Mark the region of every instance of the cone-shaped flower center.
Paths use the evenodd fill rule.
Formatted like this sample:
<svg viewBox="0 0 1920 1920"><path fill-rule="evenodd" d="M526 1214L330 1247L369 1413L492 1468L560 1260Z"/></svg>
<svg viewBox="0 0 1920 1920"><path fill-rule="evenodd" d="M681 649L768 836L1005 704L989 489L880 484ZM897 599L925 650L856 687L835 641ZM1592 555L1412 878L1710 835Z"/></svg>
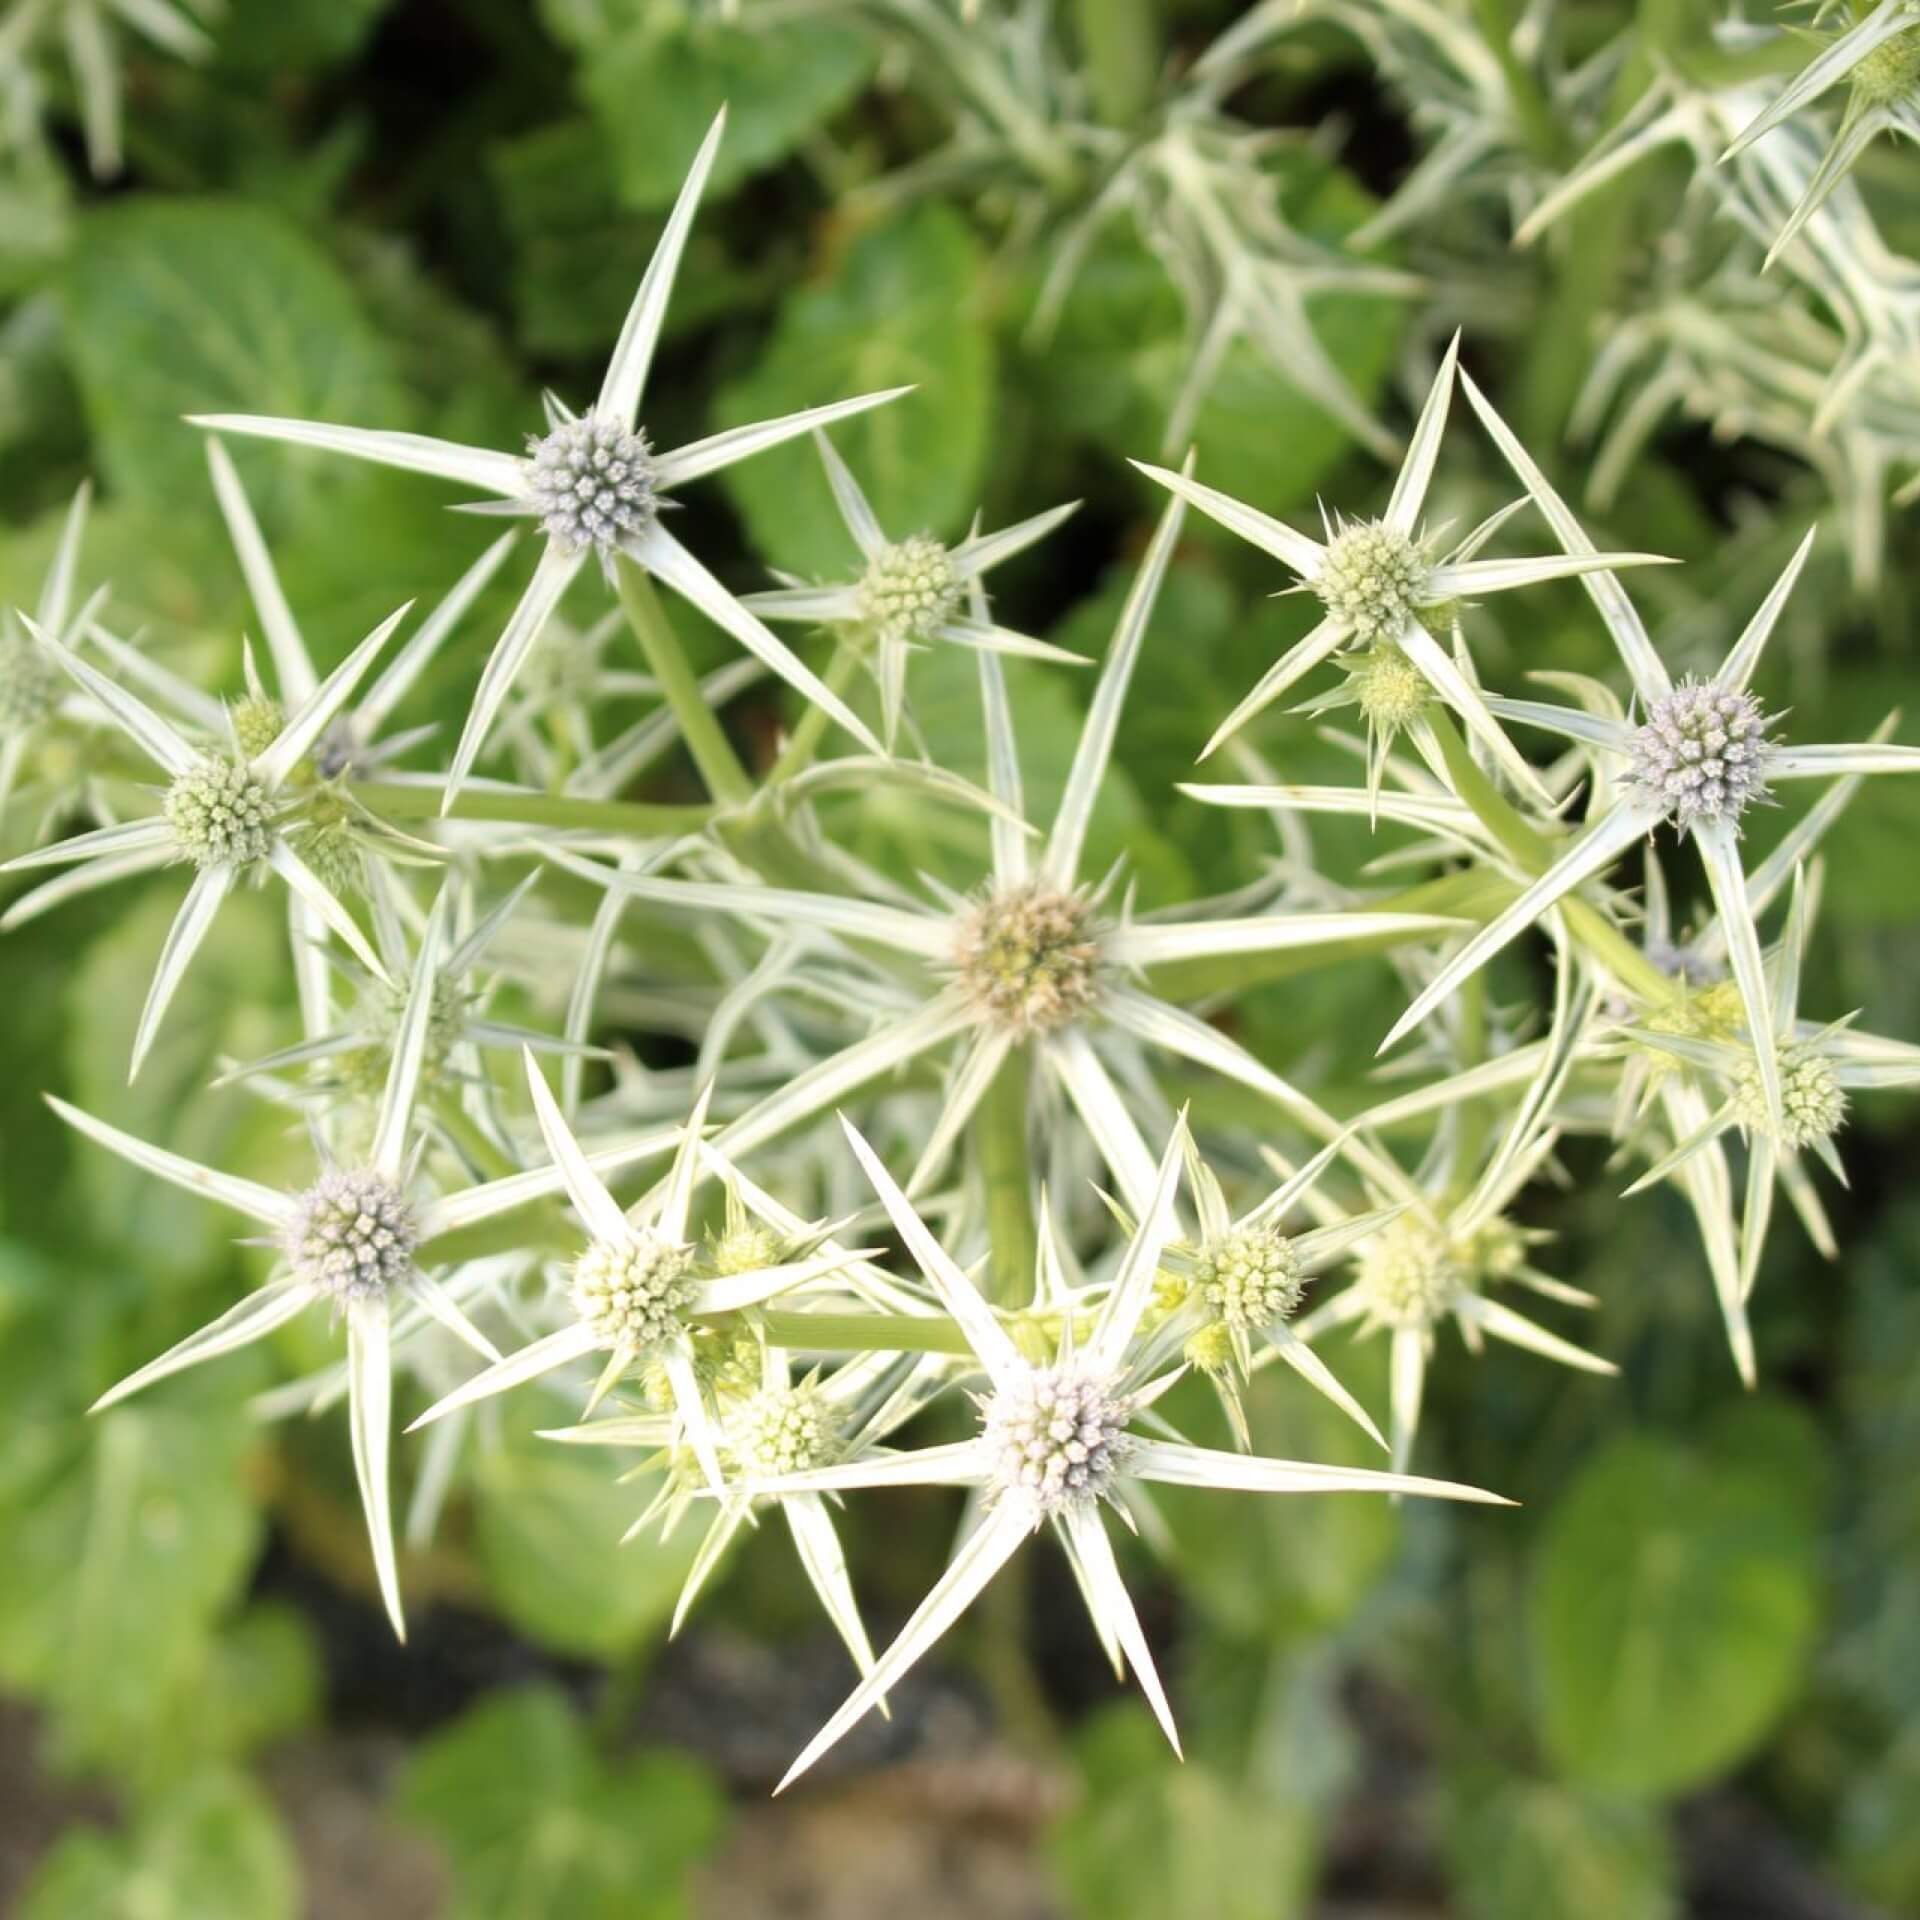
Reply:
<svg viewBox="0 0 1920 1920"><path fill-rule="evenodd" d="M1092 1377L1069 1362L1031 1371L984 1402L984 1437L992 1459L992 1497L1028 1502L1040 1516L1106 1496L1130 1444L1125 1428L1131 1412L1130 1401L1113 1393L1109 1381Z"/></svg>
<svg viewBox="0 0 1920 1920"><path fill-rule="evenodd" d="M687 1274L691 1263L689 1252L644 1229L619 1242L595 1240L575 1262L571 1288L571 1305L604 1347L643 1348L662 1343L678 1333L695 1295Z"/></svg>
<svg viewBox="0 0 1920 1920"><path fill-rule="evenodd" d="M1424 709L1432 695L1424 678L1398 645L1383 640L1373 646L1350 667L1350 683L1364 717L1374 726L1392 733L1409 724Z"/></svg>
<svg viewBox="0 0 1920 1920"><path fill-rule="evenodd" d="M1370 641L1392 638L1429 595L1430 565L1416 542L1376 521L1347 525L1332 540L1310 585L1330 616L1346 623L1360 638Z"/></svg>
<svg viewBox="0 0 1920 1920"><path fill-rule="evenodd" d="M751 1473L767 1476L801 1472L831 1463L838 1450L838 1424L832 1408L814 1386L763 1389L746 1401L734 1419L732 1436L740 1462Z"/></svg>
<svg viewBox="0 0 1920 1920"><path fill-rule="evenodd" d="M300 1197L294 1217L283 1234L283 1249L296 1277L343 1304L383 1295L408 1277L419 1235L415 1216L397 1184L372 1168L328 1171Z"/></svg>
<svg viewBox="0 0 1920 1920"><path fill-rule="evenodd" d="M1848 1101L1828 1059L1805 1046L1782 1049L1779 1060L1781 1087L1781 1121L1777 1131L1771 1123L1757 1063L1749 1061L1735 1082L1732 1097L1736 1118L1748 1131L1773 1134L1782 1145L1793 1151L1813 1146L1832 1137L1844 1123Z"/></svg>
<svg viewBox="0 0 1920 1920"><path fill-rule="evenodd" d="M526 466L530 498L548 537L568 553L594 547L605 559L619 546L642 535L657 517L656 470L646 435L590 413L559 424L544 436L530 439Z"/></svg>
<svg viewBox="0 0 1920 1920"><path fill-rule="evenodd" d="M1087 901L1080 894L1030 883L994 892L979 902L961 921L954 954L959 983L982 1021L1003 1028L1022 1041L1035 1032L1065 1027L1088 1012L1097 1000L1101 962L1098 929Z"/></svg>
<svg viewBox="0 0 1920 1920"><path fill-rule="evenodd" d="M1920 95L1920 27L1910 27L1869 51L1850 71L1851 90L1857 99L1869 106L1889 105Z"/></svg>
<svg viewBox="0 0 1920 1920"><path fill-rule="evenodd" d="M180 851L201 868L246 867L267 857L271 846L271 801L264 783L242 761L209 757L175 776L164 801L164 813Z"/></svg>
<svg viewBox="0 0 1920 1920"><path fill-rule="evenodd" d="M1687 680L1657 701L1633 737L1631 778L1641 791L1683 830L1699 821L1736 820L1749 804L1766 798L1767 718L1756 695L1744 690Z"/></svg>
<svg viewBox="0 0 1920 1920"><path fill-rule="evenodd" d="M1393 1328L1422 1330L1433 1326L1447 1311L1462 1285L1462 1276L1446 1234L1431 1223L1409 1213L1392 1222L1364 1246L1360 1254L1358 1283L1370 1314L1377 1321Z"/></svg>
<svg viewBox="0 0 1920 1920"><path fill-rule="evenodd" d="M64 678L52 658L17 634L0 634L0 738L23 732L47 718L58 704Z"/></svg>
<svg viewBox="0 0 1920 1920"><path fill-rule="evenodd" d="M285 713L279 702L269 697L249 695L230 708L230 723L240 756L250 759L268 749L285 724Z"/></svg>
<svg viewBox="0 0 1920 1920"><path fill-rule="evenodd" d="M1255 1227L1238 1230L1204 1247L1195 1265L1194 1286L1213 1319L1235 1329L1261 1329L1293 1314L1304 1292L1298 1257L1288 1237L1272 1228Z"/></svg>
<svg viewBox="0 0 1920 1920"><path fill-rule="evenodd" d="M860 585L861 610L866 621L887 638L925 641L957 611L964 585L945 546L924 533L884 548L874 556Z"/></svg>

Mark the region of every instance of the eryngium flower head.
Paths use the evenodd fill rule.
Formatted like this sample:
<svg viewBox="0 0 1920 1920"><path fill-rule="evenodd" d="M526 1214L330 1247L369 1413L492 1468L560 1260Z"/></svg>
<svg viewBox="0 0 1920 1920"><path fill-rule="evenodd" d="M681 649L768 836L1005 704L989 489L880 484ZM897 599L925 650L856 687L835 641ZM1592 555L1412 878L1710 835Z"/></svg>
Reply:
<svg viewBox="0 0 1920 1920"><path fill-rule="evenodd" d="M881 549L872 559L859 587L863 617L879 633L889 639L926 641L959 610L965 586L944 544L923 533Z"/></svg>
<svg viewBox="0 0 1920 1920"><path fill-rule="evenodd" d="M643 534L658 514L654 463L646 435L591 413L557 423L546 435L530 438L526 465L530 498L546 534L568 554L594 547L605 560L620 545Z"/></svg>
<svg viewBox="0 0 1920 1920"><path fill-rule="evenodd" d="M710 1236L707 1245L706 1265L712 1276L726 1278L758 1271L779 1264L786 1256L787 1248L784 1236L762 1222L744 1214L739 1220L729 1220L724 1229Z"/></svg>
<svg viewBox="0 0 1920 1920"><path fill-rule="evenodd" d="M331 1170L300 1196L294 1216L283 1232L283 1250L296 1277L342 1304L384 1295L408 1276L419 1235L415 1216L397 1184L373 1169Z"/></svg>
<svg viewBox="0 0 1920 1920"><path fill-rule="evenodd" d="M1633 736L1631 781L1684 831L1696 821L1737 820L1749 804L1766 799L1767 717L1757 696L1747 690L1688 680L1657 700Z"/></svg>
<svg viewBox="0 0 1920 1920"><path fill-rule="evenodd" d="M1378 522L1360 522L1343 527L1329 542L1320 565L1309 584L1329 615L1348 624L1359 637L1369 641L1389 639L1412 617L1428 594L1431 566L1417 541Z"/></svg>
<svg viewBox="0 0 1920 1920"><path fill-rule="evenodd" d="M1832 1137L1844 1123L1847 1101L1829 1060L1809 1046L1784 1047L1779 1054L1781 1089L1781 1122L1776 1129L1771 1122L1757 1064L1749 1062L1735 1081L1732 1098L1736 1118L1747 1131L1770 1134L1791 1151L1816 1146Z"/></svg>
<svg viewBox="0 0 1920 1920"><path fill-rule="evenodd" d="M251 695L235 703L229 716L235 742L242 757L248 759L266 750L278 735L285 723L285 713L279 702L269 697Z"/></svg>
<svg viewBox="0 0 1920 1920"><path fill-rule="evenodd" d="M44 650L30 644L9 619L5 630L0 630L0 738L24 732L51 716L61 697L66 681L58 665Z"/></svg>
<svg viewBox="0 0 1920 1920"><path fill-rule="evenodd" d="M571 1289L572 1307L605 1347L641 1349L663 1343L680 1331L685 1311L695 1296L688 1274L691 1263L688 1251L643 1228L622 1242L594 1241L575 1263Z"/></svg>
<svg viewBox="0 0 1920 1920"><path fill-rule="evenodd" d="M832 1408L816 1386L768 1387L748 1398L734 1418L731 1433L738 1459L749 1474L771 1476L806 1471L834 1463L839 1443L838 1423Z"/></svg>
<svg viewBox="0 0 1920 1920"><path fill-rule="evenodd" d="M1019 1040L1070 1024L1088 1012L1097 1000L1101 957L1097 924L1083 894L1028 882L986 895L963 920L954 952L958 981L981 1019L1009 1031Z"/></svg>
<svg viewBox="0 0 1920 1920"><path fill-rule="evenodd" d="M1094 1378L1070 1362L1031 1371L994 1393L984 1404L984 1436L993 1460L990 1498L1016 1501L1032 1506L1036 1519L1104 1498L1131 1444L1124 1430L1132 1409L1129 1401L1112 1393L1109 1381Z"/></svg>
<svg viewBox="0 0 1920 1920"><path fill-rule="evenodd" d="M1261 1329L1290 1316L1300 1304L1304 1286L1298 1257L1288 1236L1271 1227L1248 1227L1202 1248L1194 1267L1193 1288L1213 1320L1234 1329Z"/></svg>
<svg viewBox="0 0 1920 1920"><path fill-rule="evenodd" d="M1390 641L1380 641L1349 666L1349 683L1364 717L1374 726L1395 734L1422 713L1432 696L1425 678L1400 648Z"/></svg>
<svg viewBox="0 0 1920 1920"><path fill-rule="evenodd" d="M1914 27L1872 48L1853 68L1848 78L1854 98L1866 106L1889 106L1920 97L1920 27Z"/></svg>
<svg viewBox="0 0 1920 1920"><path fill-rule="evenodd" d="M1391 1327L1418 1330L1430 1328L1445 1315L1462 1286L1462 1277L1447 1235L1431 1222L1410 1213L1390 1223L1361 1249L1357 1282L1372 1319Z"/></svg>
<svg viewBox="0 0 1920 1920"><path fill-rule="evenodd" d="M175 776L164 800L164 814L180 850L200 868L247 867L267 857L271 844L271 805L266 786L245 763L228 758L209 756Z"/></svg>

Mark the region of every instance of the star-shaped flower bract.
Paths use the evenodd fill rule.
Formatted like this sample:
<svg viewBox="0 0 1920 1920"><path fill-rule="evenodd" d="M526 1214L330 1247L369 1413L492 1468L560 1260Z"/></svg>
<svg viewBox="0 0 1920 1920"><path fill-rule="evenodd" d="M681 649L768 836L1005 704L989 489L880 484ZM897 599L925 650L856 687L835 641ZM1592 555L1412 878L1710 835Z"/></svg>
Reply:
<svg viewBox="0 0 1920 1920"><path fill-rule="evenodd" d="M683 248L726 123L721 110L697 153L632 304L594 404L578 416L547 396L547 433L531 439L525 457L408 433L240 414L194 416L194 424L219 432L245 434L312 446L477 487L491 498L475 509L534 517L546 533L546 549L481 678L444 787L449 807L469 772L507 693L566 590L592 554L609 574L620 554L664 582L873 751L881 749L863 723L667 529L661 513L672 490L803 433L884 403L909 390L892 389L713 434L669 452L655 450L636 420Z"/></svg>
<svg viewBox="0 0 1920 1920"><path fill-rule="evenodd" d="M1328 1467L1203 1448L1175 1439L1149 1439L1131 1429L1182 1371L1148 1374L1136 1368L1135 1339L1151 1301L1160 1256L1174 1230L1176 1188L1186 1148L1182 1123L1159 1162L1141 1221L1082 1345L1067 1312L1055 1353L1036 1362L929 1229L858 1130L843 1121L851 1145L913 1258L966 1338L985 1381L978 1434L968 1440L895 1454L871 1454L844 1464L746 1481L746 1491L758 1497L836 1492L854 1488L947 1485L979 1490L981 1517L957 1547L945 1572L895 1640L789 1768L781 1788L805 1771L890 1691L1042 1524L1050 1524L1073 1564L1097 1630L1117 1667L1130 1664L1176 1752L1178 1734L1144 1634L1120 1574L1101 1509L1133 1496L1136 1483L1161 1483L1280 1494L1375 1491L1500 1504L1499 1497L1470 1487L1375 1470ZM1042 1241L1042 1264L1058 1263L1061 1252Z"/></svg>
<svg viewBox="0 0 1920 1920"><path fill-rule="evenodd" d="M1154 1161L1106 1058L1114 1033L1137 1048L1161 1050L1234 1079L1273 1101L1321 1140L1341 1139L1343 1153L1384 1186L1404 1177L1392 1163L1215 1026L1128 980L1156 965L1213 955L1261 953L1452 926L1434 915L1360 911L1113 920L1079 875L1089 826L1144 632L1176 541L1183 507L1170 502L1133 584L1101 670L1057 814L1038 854L1030 845L1010 703L997 655L978 654L993 798L991 871L971 898L945 892L929 906L874 881L868 897L620 872L556 849L554 861L616 893L690 911L865 943L898 958L905 992L921 991L922 1004L797 1075L718 1134L715 1147L736 1158L880 1075L959 1042L943 1108L908 1187L915 1193L934 1177L1007 1059L1019 1051L1065 1092L1111 1168L1123 1201L1137 1212L1152 1190Z"/></svg>
<svg viewBox="0 0 1920 1920"><path fill-rule="evenodd" d="M1342 648L1360 648L1378 672L1401 661L1456 712L1514 784L1544 806L1552 806L1537 776L1509 741L1482 696L1426 623L1469 597L1611 567L1663 563L1658 555L1574 553L1485 561L1470 557L1505 515L1497 516L1446 559L1434 560L1419 522L1449 412L1459 350L1456 336L1435 376L1383 515L1376 521L1328 522L1321 542L1190 477L1136 461L1134 465L1232 531L1293 569L1325 610L1321 622L1268 670L1216 731L1200 757L1205 758L1307 673Z"/></svg>
<svg viewBox="0 0 1920 1920"><path fill-rule="evenodd" d="M195 866L196 874L160 955L134 1040L130 1077L137 1074L171 1000L224 899L237 883L270 867L315 915L383 979L384 967L351 914L296 849L285 830L290 813L304 797L296 776L409 608L402 607L365 638L264 740L244 746L231 713L223 746L195 744L125 687L109 679L50 634L28 625L48 653L169 778L159 814L87 832L16 858L0 871L68 863L76 869L21 896L0 920L0 929L11 928L76 894L183 860Z"/></svg>
<svg viewBox="0 0 1920 1920"><path fill-rule="evenodd" d="M1086 664L1081 656L993 622L967 604L987 572L1039 541L1077 510L1077 502L1045 511L993 534L974 533L951 549L925 532L890 541L859 484L824 432L815 439L840 515L866 566L858 581L814 587L795 581L780 589L743 596L741 604L767 618L822 624L841 634L844 643L872 650L869 665L881 692L884 738L893 743L905 703L906 668L911 650L938 642L1075 665Z"/></svg>
<svg viewBox="0 0 1920 1920"><path fill-rule="evenodd" d="M1767 1113L1781 1124L1781 1080L1760 946L1745 885L1740 848L1740 817L1775 781L1885 772L1920 773L1920 749L1883 743L1790 747L1778 744L1750 680L1813 542L1810 532L1711 680L1674 682L1619 582L1606 569L1589 572L1584 581L1622 657L1645 713L1636 723L1532 701L1489 700L1498 716L1556 732L1627 763L1611 801L1593 812L1565 852L1450 957L1388 1034L1383 1051L1420 1023L1435 1006L1575 887L1604 871L1635 841L1670 819L1699 849L1727 942L1728 958L1756 1051L1756 1070ZM1573 515L1471 380L1462 376L1471 403L1569 551L1592 554L1591 544Z"/></svg>

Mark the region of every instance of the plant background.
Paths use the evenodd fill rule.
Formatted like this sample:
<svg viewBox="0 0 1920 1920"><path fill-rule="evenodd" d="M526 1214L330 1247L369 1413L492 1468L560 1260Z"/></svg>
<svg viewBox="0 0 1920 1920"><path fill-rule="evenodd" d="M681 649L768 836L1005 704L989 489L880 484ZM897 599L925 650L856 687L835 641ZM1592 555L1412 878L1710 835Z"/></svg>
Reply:
<svg viewBox="0 0 1920 1920"><path fill-rule="evenodd" d="M243 1268L217 1213L73 1143L38 1102L45 1087L190 1154L261 1173L288 1149L280 1119L203 1086L216 1056L265 1052L293 1031L283 932L267 906L224 916L136 1089L122 1085L132 1019L173 904L165 884L96 894L0 946L0 1910L33 1920L102 1915L640 1916L899 1913L1283 1920L1283 1916L1847 1916L1920 1911L1920 1119L1892 1099L1855 1111L1833 1268L1781 1225L1755 1303L1764 1388L1739 1391L1688 1217L1666 1190L1623 1207L1596 1150L1536 1222L1561 1234L1556 1271L1602 1296L1591 1344L1623 1363L1618 1383L1566 1375L1509 1348L1437 1368L1421 1463L1519 1496L1518 1513L1415 1513L1368 1502L1177 1503L1178 1570L1150 1576L1149 1627L1169 1652L1192 1758L1176 1768L1140 1707L1110 1687L1061 1564L963 1631L817 1784L771 1808L764 1789L844 1684L839 1657L776 1539L751 1542L680 1642L662 1641L685 1550L613 1546L631 1511L599 1460L507 1437L478 1463L438 1546L406 1566L416 1636L395 1649L374 1601L340 1432L250 1425L243 1398L316 1355L298 1334L89 1423L88 1400L232 1295ZM67 128L0 171L0 592L28 605L74 485L99 480L84 576L113 582L110 616L208 685L233 685L247 610L184 411L226 409L372 422L513 446L540 385L586 397L697 137L722 97L734 117L677 295L648 423L661 442L906 379L920 391L843 435L889 526L953 535L1084 495L1078 519L995 581L1009 623L1096 652L1159 498L1124 463L1155 454L1185 345L1179 300L1123 221L1100 246L1046 347L1025 334L1035 275L993 202L937 195L865 215L855 190L937 142L940 122L853 31L729 29L672 0L234 0L207 66L131 55L125 176L90 184ZM1270 850L1252 816L1211 814L1171 793L1219 716L1306 618L1257 558L1195 515L1147 643L1099 830L1155 899L1234 883ZM414 478L236 446L307 634L325 661L402 600L443 591L490 535ZM1466 360L1571 491L1566 414L1611 302L1630 301L1672 174L1632 177L1573 249L1489 254L1463 215L1456 271L1481 278ZM1690 563L1633 589L1673 633L1745 616L1753 554L1789 544L1823 500L1811 476L1763 450L1677 430L1658 439L1595 537ZM1831 842L1816 1004L1920 1035L1918 795L1871 782ZM1354 42L1329 30L1233 102L1248 121L1296 130L1273 161L1298 224L1337 237L1404 173L1415 144ZM1896 521L1886 579L1865 597L1832 571L1801 596L1769 690L1804 738L1857 738L1910 692L1919 542ZM1205 478L1276 513L1377 508L1386 476L1334 423L1248 355L1231 360L1196 429ZM848 559L809 452L768 455L692 492L706 551L737 590ZM1232 1017L1263 1058L1355 1101L1397 992L1383 966L1260 989ZM1338 363L1397 422L1446 326L1445 302L1338 299L1314 310ZM900 1619L943 1558L952 1504L936 1494L852 1510L855 1575L878 1628ZM1605 639L1579 591L1538 590L1487 635L1490 680L1542 666L1605 671ZM1043 788L1069 749L1079 681L1015 663L1030 778ZM875 859L928 863L948 823L893 794L856 802L839 824ZM967 664L922 665L915 704L942 758L976 756ZM1276 1451L1337 1458L1338 1420L1269 1376L1255 1421ZM457 722L498 602L438 665L427 699ZM1492 453L1457 421L1441 494L1496 498ZM1162 0L1163 30L1190 53L1239 11L1225 0ZM1284 717L1258 737L1295 778L1349 767ZM1920 253L1920 195L1888 160L1890 233ZM1568 10L1594 44L1633 20L1626 0ZM1645 0L1660 33L1700 30L1705 10ZM1335 872L1366 856L1359 836L1315 831ZM749 748L772 746L772 698L739 718Z"/></svg>

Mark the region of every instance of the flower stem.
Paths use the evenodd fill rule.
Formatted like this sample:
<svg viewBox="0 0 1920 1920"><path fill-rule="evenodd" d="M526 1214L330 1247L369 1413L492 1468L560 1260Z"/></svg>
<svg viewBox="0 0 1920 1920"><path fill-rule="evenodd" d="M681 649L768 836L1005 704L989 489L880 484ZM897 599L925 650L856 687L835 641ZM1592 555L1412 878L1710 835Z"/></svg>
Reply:
<svg viewBox="0 0 1920 1920"><path fill-rule="evenodd" d="M578 829L653 838L701 831L712 819L712 807L613 801L561 794L503 792L463 788L448 811L447 818ZM372 813L392 823L441 818L442 794L440 788L368 781L352 786L352 797Z"/></svg>
<svg viewBox="0 0 1920 1920"><path fill-rule="evenodd" d="M1089 88L1099 116L1111 127L1132 128L1153 98L1161 53L1155 31L1155 0L1075 0L1075 25L1086 58Z"/></svg>
<svg viewBox="0 0 1920 1920"><path fill-rule="evenodd" d="M616 583L620 602L653 675L677 721L688 748L715 803L728 808L744 806L754 798L754 786L706 699L694 670L647 574L623 553L616 558Z"/></svg>
<svg viewBox="0 0 1920 1920"><path fill-rule="evenodd" d="M829 716L822 707L810 703L806 707L767 777L767 788L778 788L802 772L812 763L829 722ZM847 638L841 637L824 676L824 683L834 694L844 694L853 679L861 658L861 649Z"/></svg>
<svg viewBox="0 0 1920 1920"><path fill-rule="evenodd" d="M960 1326L945 1317L877 1314L829 1314L768 1309L760 1314L767 1340L774 1346L805 1352L917 1352L970 1354L972 1350Z"/></svg>
<svg viewBox="0 0 1920 1920"><path fill-rule="evenodd" d="M991 1245L989 1296L1002 1308L1024 1304L1033 1288L1038 1248L1029 1177L1028 1108L1030 1065L1025 1046L1009 1051L981 1103L974 1122L974 1142L986 1198Z"/></svg>

